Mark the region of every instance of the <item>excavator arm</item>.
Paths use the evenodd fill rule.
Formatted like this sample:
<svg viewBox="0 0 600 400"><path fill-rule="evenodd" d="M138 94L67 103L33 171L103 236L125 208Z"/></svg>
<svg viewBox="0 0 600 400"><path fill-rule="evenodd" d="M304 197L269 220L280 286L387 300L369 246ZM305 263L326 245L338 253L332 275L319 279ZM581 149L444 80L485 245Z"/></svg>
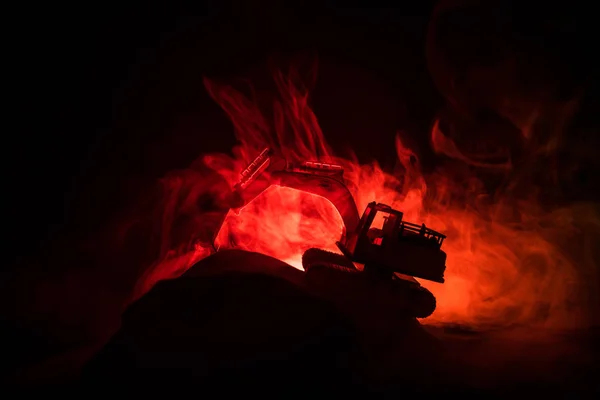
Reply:
<svg viewBox="0 0 600 400"><path fill-rule="evenodd" d="M343 234L339 241L345 241L346 231L351 233L356 230L360 220L357 207L353 197L345 183L343 176L343 169L340 165L312 162L306 162L297 166L291 165L283 158L274 156L270 149L265 149L249 165L241 174L240 182L235 185L230 201L230 209L239 211L271 186L282 186L313 194L329 200L339 213L344 224Z"/></svg>

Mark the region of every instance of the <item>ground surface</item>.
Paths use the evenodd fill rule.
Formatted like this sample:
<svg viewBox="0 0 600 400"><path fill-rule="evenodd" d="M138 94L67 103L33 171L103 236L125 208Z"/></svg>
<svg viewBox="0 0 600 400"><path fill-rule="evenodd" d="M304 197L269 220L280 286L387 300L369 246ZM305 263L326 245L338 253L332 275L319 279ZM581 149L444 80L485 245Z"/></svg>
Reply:
<svg viewBox="0 0 600 400"><path fill-rule="evenodd" d="M508 394L523 390L547 393L561 391L589 393L595 390L593 368L598 363L597 352L592 332L557 333L516 330L473 332L464 327L422 327L416 320L398 313L393 318L389 310L371 310L372 329L364 329L364 314L339 310L334 301L311 294L303 285L301 273L276 260L257 254L232 251L218 254L199 263L181 278L161 283L131 307L124 316L122 328L85 369L84 382L131 384L140 388L149 380L165 384L186 382L205 386L216 385L224 390L236 390L242 383L244 388L308 391L345 388L352 391L401 392L407 390L506 390Z"/></svg>

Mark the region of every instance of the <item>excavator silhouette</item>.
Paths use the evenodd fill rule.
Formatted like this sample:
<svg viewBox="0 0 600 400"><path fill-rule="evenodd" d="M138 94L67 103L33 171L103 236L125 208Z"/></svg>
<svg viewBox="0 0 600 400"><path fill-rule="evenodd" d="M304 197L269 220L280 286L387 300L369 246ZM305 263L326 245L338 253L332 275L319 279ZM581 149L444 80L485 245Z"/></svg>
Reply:
<svg viewBox="0 0 600 400"><path fill-rule="evenodd" d="M425 318L432 314L436 307L436 300L432 293L420 285L416 278L444 283L446 253L440 249L446 236L425 226L403 221L403 213L387 205L373 201L369 203L360 218L353 198L343 178L344 169L339 165L314 162L305 162L299 165L292 165L282 158L274 156L273 152L267 148L242 172L240 181L234 188L230 203L233 210L239 210L272 185L285 186L324 197L334 205L342 217L345 227L342 237L336 244L342 254L333 253L319 248L310 248L303 255L302 262L307 276L324 269L342 279L349 274L361 279L389 283L392 287L399 304L408 305L409 313L417 318Z"/></svg>
<svg viewBox="0 0 600 400"><path fill-rule="evenodd" d="M309 249L303 254L303 265L308 275L315 268L327 268L346 274L360 274L366 279L385 281L390 281L398 304L403 304L415 318L425 318L431 315L436 307L436 300L432 293L420 285L415 277L444 284L446 253L440 249L445 236L426 227L403 221L403 213L384 204L372 202L367 205L356 230L348 235L345 240L336 243L342 255L315 248ZM383 221L381 228L372 226L379 221Z"/></svg>

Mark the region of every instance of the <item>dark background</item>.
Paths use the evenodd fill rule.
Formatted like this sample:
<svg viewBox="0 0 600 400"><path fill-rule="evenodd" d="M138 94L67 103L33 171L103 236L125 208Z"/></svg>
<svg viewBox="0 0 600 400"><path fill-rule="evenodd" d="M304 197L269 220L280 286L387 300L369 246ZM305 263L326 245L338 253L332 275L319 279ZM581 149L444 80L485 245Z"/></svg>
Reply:
<svg viewBox="0 0 600 400"><path fill-rule="evenodd" d="M233 132L224 114L204 91L202 76L230 79L266 73L267 58L307 51L320 56L320 76L313 103L327 137L345 139L354 149L369 148L378 153L368 156L393 159L390 146L397 128L423 129L429 125L437 99L424 64L424 34L433 2L408 2L394 9L342 8L327 2L293 5L278 1L248 2L212 2L194 4L165 3L83 6L59 5L20 13L12 44L17 52L10 62L15 68L16 93L13 99L22 112L6 153L10 203L10 247L15 254L29 254L37 243L62 231L87 232L118 209L128 197L170 169L185 167L203 152L213 151L228 152L234 143ZM373 135L382 135L382 142L372 140Z"/></svg>
<svg viewBox="0 0 600 400"><path fill-rule="evenodd" d="M228 152L236 141L229 120L203 89L202 76L227 80L239 77L262 77L266 72L265 64L271 56L282 60L299 53L317 54L320 60L319 77L312 101L323 130L335 149L354 148L362 160L377 159L387 166L394 163L393 137L399 128L408 132L413 144L427 158L427 135L436 111L445 102L430 79L425 60L425 34L435 1L400 1L392 8L369 6L343 7L330 1L293 3L273 0L256 2L208 1L191 5L174 2L129 2L119 5L97 2L37 6L14 11L7 49L9 110L4 131L5 231L6 260L3 283L10 285L15 274L34 278L70 270L71 242L93 236L121 214L143 191L169 170L186 167L203 152ZM551 7L541 2L519 2L512 5L519 18L517 38L529 38L545 54L556 54L555 63L572 67L565 70L570 80L597 70L594 60L596 37L592 11L580 8L583 2L570 2ZM10 310L13 320L18 313L6 301L2 307Z"/></svg>
<svg viewBox="0 0 600 400"><path fill-rule="evenodd" d="M307 51L320 58L319 78L312 102L325 134L338 150L344 141L364 159L375 158L387 165L395 160L390 145L397 129L407 130L422 154L427 146L425 138L436 110L444 102L431 82L425 63L425 34L435 1L401 1L394 8L369 6L342 7L334 2L308 2L298 5L273 0L257 2L139 3L130 1L118 6L92 2L86 5L57 4L15 12L8 49L10 111L16 104L18 113L9 112L8 121L16 120L6 132L5 154L8 202L6 225L11 253L23 255L59 232L86 232L106 219L143 187L173 168L185 167L202 153L213 151L227 152L234 143L233 132L224 114L204 91L202 76L229 80L266 74L266 60L275 56L282 60ZM496 34L514 36L509 38L491 38L485 54L478 48L464 59L488 57L502 40L518 45L524 44L533 59L549 59L565 71L561 78L570 83L597 70L593 48L597 36L590 8L578 1L553 5L533 2L501 2L504 14L498 17L503 31ZM456 52L470 50L468 44Z"/></svg>

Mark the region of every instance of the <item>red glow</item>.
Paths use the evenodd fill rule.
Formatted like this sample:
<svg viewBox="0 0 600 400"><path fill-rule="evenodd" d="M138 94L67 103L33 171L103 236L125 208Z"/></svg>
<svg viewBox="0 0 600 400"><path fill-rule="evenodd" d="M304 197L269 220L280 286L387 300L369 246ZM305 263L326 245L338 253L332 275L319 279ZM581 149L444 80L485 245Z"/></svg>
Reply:
<svg viewBox="0 0 600 400"><path fill-rule="evenodd" d="M438 309L425 323L450 322L480 325L540 324L565 328L582 322L579 294L581 275L561 245L564 238L576 232L576 221L593 216L587 208L571 208L545 212L533 201L515 203L499 200L492 201L474 178L456 184L442 171L429 176L422 174L415 154L396 137L395 147L402 173L394 175L384 172L377 163L361 165L357 161L337 158L330 149L307 101L308 95L293 73L286 77L280 74L275 77L281 96L274 104L272 119L268 119L257 106L233 88L205 81L208 91L228 114L234 125L240 144L233 151L233 155L215 154L202 156L202 164L223 177L233 188L245 166L267 146L294 162L311 161L328 162L343 165L345 178L361 214L368 202L376 200L403 212L405 220L430 227L447 235L443 248L448 255L445 285L421 281L437 297ZM237 213L230 212L216 240L218 248L240 248L268 254L301 269L301 255L309 246L337 251L335 243L340 237L343 227L340 215L330 202L322 198L292 189L273 186ZM189 252L163 253L146 278L144 291L156 280L176 276L213 250L200 246ZM447 152L450 144L436 126L432 131L432 141L438 152ZM586 265L584 269L595 272L595 265Z"/></svg>
<svg viewBox="0 0 600 400"><path fill-rule="evenodd" d="M297 268L302 270L302 255L308 248L317 247L332 251L338 252L335 242L340 239L343 228L343 223L341 217L335 207L327 199L293 189L277 186L272 186L241 210L237 215L232 212L228 215L226 221L217 238L216 243L219 248L239 248L262 253L282 260ZM235 243L228 243L228 239L234 239Z"/></svg>

